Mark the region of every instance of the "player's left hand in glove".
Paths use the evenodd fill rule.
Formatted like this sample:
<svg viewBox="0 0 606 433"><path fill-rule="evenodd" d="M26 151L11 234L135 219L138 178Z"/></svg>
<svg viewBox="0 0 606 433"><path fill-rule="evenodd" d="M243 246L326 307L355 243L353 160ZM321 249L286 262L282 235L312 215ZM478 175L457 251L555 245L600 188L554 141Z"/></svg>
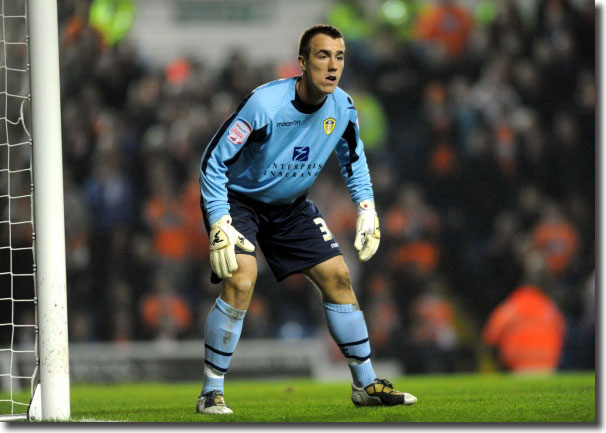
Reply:
<svg viewBox="0 0 606 433"><path fill-rule="evenodd" d="M374 255L378 248L380 241L380 231L378 219L374 204L371 200L363 200L358 205L358 217L356 225L356 236L354 246L359 252L359 259L364 262L368 260Z"/></svg>
<svg viewBox="0 0 606 433"><path fill-rule="evenodd" d="M230 224L232 220L230 215L224 215L216 222L212 224L209 236L210 240L210 261L212 270L216 273L219 278L224 279L230 278L233 272L238 269L235 252L235 244L247 252L251 252L255 250L255 246L249 241Z"/></svg>

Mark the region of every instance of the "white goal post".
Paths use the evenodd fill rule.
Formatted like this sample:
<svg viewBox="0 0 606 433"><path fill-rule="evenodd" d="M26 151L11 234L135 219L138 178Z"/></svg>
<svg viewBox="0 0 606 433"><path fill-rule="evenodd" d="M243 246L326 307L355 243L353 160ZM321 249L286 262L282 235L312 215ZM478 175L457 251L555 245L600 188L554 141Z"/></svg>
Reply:
<svg viewBox="0 0 606 433"><path fill-rule="evenodd" d="M38 314L39 346L42 419L68 420L70 416L70 393L68 343L65 244L61 123L57 3L51 0L29 0L28 8L30 39L30 72L32 103L33 164L34 186L34 206L36 265L36 280L38 300Z"/></svg>
<svg viewBox="0 0 606 433"><path fill-rule="evenodd" d="M0 105L3 109L0 119L0 269L0 331L0 384L2 388L0 421L31 420L47 420L64 421L70 419L70 395L64 217L58 31L57 0L0 0L1 35L0 48ZM27 380L30 384L30 396L25 396L19 380ZM31 305L32 312L23 312L26 305ZM29 245L23 245L23 239L29 239ZM30 357L25 360L19 360L25 355Z"/></svg>

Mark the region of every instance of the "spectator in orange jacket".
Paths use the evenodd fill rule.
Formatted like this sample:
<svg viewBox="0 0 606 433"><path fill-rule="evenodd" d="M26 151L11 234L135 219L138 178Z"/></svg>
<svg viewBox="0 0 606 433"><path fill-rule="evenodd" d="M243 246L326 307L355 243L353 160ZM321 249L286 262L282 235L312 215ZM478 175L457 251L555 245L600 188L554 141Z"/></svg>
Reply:
<svg viewBox="0 0 606 433"><path fill-rule="evenodd" d="M163 340L173 340L186 335L191 329L193 322L193 314L189 304L179 293L174 290L174 282L171 277L171 274L158 270L154 278L154 290L143 298L140 305L142 323L147 334L154 339Z"/></svg>
<svg viewBox="0 0 606 433"><path fill-rule="evenodd" d="M576 227L565 217L560 209L554 205L547 206L547 208L543 217L537 225L532 234L534 248L538 250L544 257L550 273L556 277L562 277L571 266L579 250L579 235Z"/></svg>
<svg viewBox="0 0 606 433"><path fill-rule="evenodd" d="M518 288L493 311L483 331L483 336L486 342L490 345L498 347L502 364L508 369L518 372L552 372L558 365L562 349L564 332L564 318L555 303L536 286L526 285Z"/></svg>
<svg viewBox="0 0 606 433"><path fill-rule="evenodd" d="M436 43L443 48L448 58L457 58L463 54L466 48L468 37L473 26L473 19L468 11L451 0L442 0L436 4L431 6L422 12L416 25L414 31L417 38L424 41L431 41Z"/></svg>

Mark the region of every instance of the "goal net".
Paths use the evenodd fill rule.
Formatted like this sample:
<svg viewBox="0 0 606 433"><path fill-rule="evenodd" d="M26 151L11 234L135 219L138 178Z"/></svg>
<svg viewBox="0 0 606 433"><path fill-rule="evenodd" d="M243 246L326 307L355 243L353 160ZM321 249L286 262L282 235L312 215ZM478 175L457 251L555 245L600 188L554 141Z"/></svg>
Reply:
<svg viewBox="0 0 606 433"><path fill-rule="evenodd" d="M53 0L0 0L0 421L28 420L68 420L70 416L69 361L68 354L62 168L57 5Z"/></svg>
<svg viewBox="0 0 606 433"><path fill-rule="evenodd" d="M29 57L27 7L26 0L1 0L0 21L0 223L0 385L1 389L0 410L0 420L25 419L37 380L38 360L37 302L35 272L35 236L33 210L32 140L29 133L30 105Z"/></svg>

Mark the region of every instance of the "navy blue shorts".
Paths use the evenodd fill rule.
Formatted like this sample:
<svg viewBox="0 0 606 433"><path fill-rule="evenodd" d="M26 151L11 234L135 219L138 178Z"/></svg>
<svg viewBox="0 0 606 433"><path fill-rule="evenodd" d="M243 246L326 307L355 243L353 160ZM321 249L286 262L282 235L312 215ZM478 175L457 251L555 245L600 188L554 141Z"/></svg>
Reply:
<svg viewBox="0 0 606 433"><path fill-rule="evenodd" d="M290 275L297 273L304 269L323 262L342 253L338 244L327 227L319 211L313 202L302 196L291 204L281 205L271 205L254 200L238 192L228 190L228 199L233 226L253 244L258 243L278 283ZM236 254L247 254L256 256L256 251L248 253L236 246L235 250ZM207 232L211 231L206 214L202 205L203 216ZM216 283L221 281L214 271L211 276L211 282Z"/></svg>

